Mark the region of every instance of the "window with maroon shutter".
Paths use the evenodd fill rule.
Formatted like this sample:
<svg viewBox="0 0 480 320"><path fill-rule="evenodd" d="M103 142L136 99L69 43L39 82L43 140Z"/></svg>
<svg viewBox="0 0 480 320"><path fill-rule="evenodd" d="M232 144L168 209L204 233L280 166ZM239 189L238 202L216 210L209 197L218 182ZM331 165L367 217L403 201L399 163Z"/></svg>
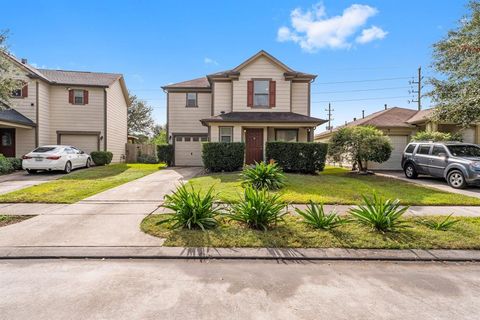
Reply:
<svg viewBox="0 0 480 320"><path fill-rule="evenodd" d="M249 107L253 107L253 97L254 85L252 80L248 80L250 81L247 81L247 106Z"/></svg>
<svg viewBox="0 0 480 320"><path fill-rule="evenodd" d="M88 100L88 94L89 93L85 94L86 90L75 89L70 91L74 92L73 93L73 97L71 93L69 95L69 101L73 101L71 103L75 104L76 105L82 105L86 104L85 99L86 97Z"/></svg>
<svg viewBox="0 0 480 320"><path fill-rule="evenodd" d="M21 94L23 98L29 97L28 96L28 84L25 84L23 88L22 89Z"/></svg>
<svg viewBox="0 0 480 320"><path fill-rule="evenodd" d="M84 104L88 104L89 102L88 103L89 99L89 92L86 90L84 90L83 93L84 100L83 102Z"/></svg>
<svg viewBox="0 0 480 320"><path fill-rule="evenodd" d="M270 81L269 84L269 107L275 107L276 101L276 81Z"/></svg>
<svg viewBox="0 0 480 320"><path fill-rule="evenodd" d="M68 100L70 104L73 104L74 102L74 90L70 89L69 92L69 97L68 99L70 100Z"/></svg>

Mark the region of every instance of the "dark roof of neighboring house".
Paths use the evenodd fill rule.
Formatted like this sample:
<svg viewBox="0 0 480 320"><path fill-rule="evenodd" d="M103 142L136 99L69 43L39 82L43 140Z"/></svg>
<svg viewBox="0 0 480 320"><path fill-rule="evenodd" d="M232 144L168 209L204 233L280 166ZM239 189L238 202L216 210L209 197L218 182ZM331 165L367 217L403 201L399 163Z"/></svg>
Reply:
<svg viewBox="0 0 480 320"><path fill-rule="evenodd" d="M426 110L421 110L419 111L413 116L406 121L407 123L412 124L413 124L426 121L427 120L432 116L433 110L434 109L424 109Z"/></svg>
<svg viewBox="0 0 480 320"><path fill-rule="evenodd" d="M307 116L296 113L288 112L232 112L223 114L200 120L204 124L211 122L266 122L289 123L306 123L318 125L328 122L325 120L321 119Z"/></svg>
<svg viewBox="0 0 480 320"><path fill-rule="evenodd" d="M413 126L409 120L415 117L420 113L423 114L427 114L426 110L420 111L411 109L396 107L385 109L371 114L363 118L350 122L345 125L340 126L333 129L333 132L338 130L344 127L349 127L361 125L371 125L376 127L401 128L413 128ZM324 132L317 134L315 138L321 138L330 135L332 131L324 131ZM424 121L428 118L423 118Z"/></svg>
<svg viewBox="0 0 480 320"><path fill-rule="evenodd" d="M93 72L75 71L59 70L41 69L37 69L52 82L57 84L74 85L79 85L102 86L107 87L117 80L123 76L121 74L109 73Z"/></svg>
<svg viewBox="0 0 480 320"><path fill-rule="evenodd" d="M5 103L1 102L0 101L0 105L8 109L0 110L0 121L8 122L18 124L34 127L36 126L35 122L34 122L20 113L14 109L9 108Z"/></svg>
<svg viewBox="0 0 480 320"><path fill-rule="evenodd" d="M198 78L190 80L172 84L162 87L163 89L176 88L185 88L183 89L192 88L210 88L210 84L207 78L208 77L200 77L202 78Z"/></svg>
<svg viewBox="0 0 480 320"><path fill-rule="evenodd" d="M233 69L218 72L210 74L205 77L185 81L168 85L162 87L162 89L181 89L210 88L210 84L209 79L219 78L223 79L236 78L240 74L239 70L252 61L261 56L266 57L285 70L284 76L287 78L316 79L316 75L296 71L287 66L264 50L260 50L260 51Z"/></svg>

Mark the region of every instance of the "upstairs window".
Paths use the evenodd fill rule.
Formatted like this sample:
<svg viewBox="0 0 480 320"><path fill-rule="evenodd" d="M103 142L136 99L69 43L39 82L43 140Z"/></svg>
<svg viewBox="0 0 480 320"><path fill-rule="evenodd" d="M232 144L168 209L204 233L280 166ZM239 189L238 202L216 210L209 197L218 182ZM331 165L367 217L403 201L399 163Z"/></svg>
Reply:
<svg viewBox="0 0 480 320"><path fill-rule="evenodd" d="M14 89L11 93L11 97L14 98L24 98L28 97L28 84L24 83L22 88Z"/></svg>
<svg viewBox="0 0 480 320"><path fill-rule="evenodd" d="M82 90L74 90L74 104L84 105L84 91Z"/></svg>
<svg viewBox="0 0 480 320"><path fill-rule="evenodd" d="M22 90L20 89L14 89L12 92L11 96L14 98L21 98L22 96Z"/></svg>
<svg viewBox="0 0 480 320"><path fill-rule="evenodd" d="M254 85L254 106L259 107L268 107L269 105L269 81L267 80L255 80L253 81Z"/></svg>
<svg viewBox="0 0 480 320"><path fill-rule="evenodd" d="M197 93L187 93L186 96L186 107L198 107L197 100Z"/></svg>
<svg viewBox="0 0 480 320"><path fill-rule="evenodd" d="M233 138L233 127L219 127L219 141L221 142L225 142L229 143L232 142Z"/></svg>
<svg viewBox="0 0 480 320"><path fill-rule="evenodd" d="M89 95L87 90L75 89L70 89L69 92L69 103L76 105L85 105L89 103L88 100Z"/></svg>

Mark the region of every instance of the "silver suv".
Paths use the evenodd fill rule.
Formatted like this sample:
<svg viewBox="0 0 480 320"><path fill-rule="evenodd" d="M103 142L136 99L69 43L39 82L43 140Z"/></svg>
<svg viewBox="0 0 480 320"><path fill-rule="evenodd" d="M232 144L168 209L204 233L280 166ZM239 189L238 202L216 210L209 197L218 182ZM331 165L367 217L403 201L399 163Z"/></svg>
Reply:
<svg viewBox="0 0 480 320"><path fill-rule="evenodd" d="M450 186L457 189L464 188L468 185L480 185L480 147L474 144L455 142L410 142L404 150L402 157L402 167L407 178L414 179L420 174L430 175L436 177L441 177L445 178Z"/></svg>

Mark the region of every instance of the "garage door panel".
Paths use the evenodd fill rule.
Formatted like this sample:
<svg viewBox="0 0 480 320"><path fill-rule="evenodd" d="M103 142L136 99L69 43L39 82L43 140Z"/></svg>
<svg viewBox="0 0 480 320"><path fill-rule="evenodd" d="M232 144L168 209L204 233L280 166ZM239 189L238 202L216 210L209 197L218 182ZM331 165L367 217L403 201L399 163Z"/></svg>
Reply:
<svg viewBox="0 0 480 320"><path fill-rule="evenodd" d="M393 147L392 153L390 159L383 163L369 162L368 167L374 170L402 170L401 165L401 161L403 152L405 148L408 143L408 136L395 136L393 135L388 137L390 140Z"/></svg>
<svg viewBox="0 0 480 320"><path fill-rule="evenodd" d="M93 151L98 151L98 135L72 135L62 134L60 137L60 144L65 145L70 145L75 147L86 152L86 153L90 153Z"/></svg>
<svg viewBox="0 0 480 320"><path fill-rule="evenodd" d="M176 137L175 144L175 166L203 166L202 155L202 140L206 142L206 137L192 136L187 136L183 137Z"/></svg>

